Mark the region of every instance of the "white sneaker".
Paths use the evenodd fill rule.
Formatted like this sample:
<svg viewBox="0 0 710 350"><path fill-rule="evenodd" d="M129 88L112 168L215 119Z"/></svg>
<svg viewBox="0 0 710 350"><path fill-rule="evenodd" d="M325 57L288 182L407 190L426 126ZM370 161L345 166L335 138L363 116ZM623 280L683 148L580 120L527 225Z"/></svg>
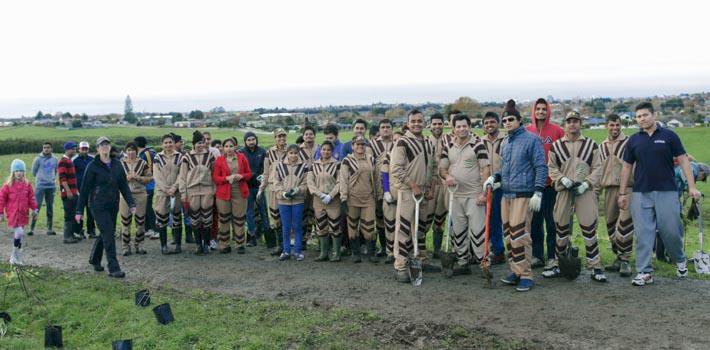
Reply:
<svg viewBox="0 0 710 350"><path fill-rule="evenodd" d="M651 275L652 274L644 273L638 273L634 279L632 281L632 285L639 286L643 286L647 284L652 284L654 281Z"/></svg>
<svg viewBox="0 0 710 350"><path fill-rule="evenodd" d="M681 263L677 263L677 274L676 272L677 277L682 279L687 277L688 276L687 261L685 261Z"/></svg>
<svg viewBox="0 0 710 350"><path fill-rule="evenodd" d="M12 265L23 265L21 254L21 249L14 247L10 257L9 262Z"/></svg>
<svg viewBox="0 0 710 350"><path fill-rule="evenodd" d="M545 272L546 271L551 270L554 268L558 267L558 264L557 259L549 259L544 267Z"/></svg>
<svg viewBox="0 0 710 350"><path fill-rule="evenodd" d="M215 250L217 249L218 245L216 241L215 240L211 240L210 243L210 249Z"/></svg>

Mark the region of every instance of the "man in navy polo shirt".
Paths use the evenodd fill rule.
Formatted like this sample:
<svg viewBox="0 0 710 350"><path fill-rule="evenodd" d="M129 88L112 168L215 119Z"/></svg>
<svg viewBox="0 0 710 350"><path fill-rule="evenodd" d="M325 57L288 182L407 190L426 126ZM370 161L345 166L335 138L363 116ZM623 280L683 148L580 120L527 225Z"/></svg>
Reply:
<svg viewBox="0 0 710 350"><path fill-rule="evenodd" d="M687 155L677 134L670 130L657 125L653 105L649 102L643 102L635 107L636 120L641 130L629 139L624 157L618 201L620 207L626 209L630 203L626 185L633 165L636 165L630 211L635 226L636 246L636 263L637 275L631 283L639 287L653 282L652 253L657 229L667 250L677 265L677 277L682 278L687 277L686 258L684 254L682 240L682 223L680 217L680 206L674 172L673 157L677 157L682 170L688 180L688 192L691 197L699 199L700 193L695 186Z"/></svg>

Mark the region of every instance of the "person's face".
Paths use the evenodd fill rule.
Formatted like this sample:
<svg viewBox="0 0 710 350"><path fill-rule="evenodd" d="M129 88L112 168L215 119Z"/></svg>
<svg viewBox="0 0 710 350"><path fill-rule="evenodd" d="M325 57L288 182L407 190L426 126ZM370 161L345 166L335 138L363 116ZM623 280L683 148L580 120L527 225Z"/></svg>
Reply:
<svg viewBox="0 0 710 350"><path fill-rule="evenodd" d="M16 180L20 180L24 178L25 174L23 171L17 171L13 172L13 178Z"/></svg>
<svg viewBox="0 0 710 350"><path fill-rule="evenodd" d="M332 154L332 148L328 145L321 147L321 159L325 160L329 160L331 158Z"/></svg>
<svg viewBox="0 0 710 350"><path fill-rule="evenodd" d="M224 153L230 156L234 155L234 154L236 147L233 142L225 142L222 147Z"/></svg>
<svg viewBox="0 0 710 350"><path fill-rule="evenodd" d="M650 110L644 108L636 111L635 114L635 119L637 123L641 129L649 129L653 127L656 121L654 113L651 113Z"/></svg>
<svg viewBox="0 0 710 350"><path fill-rule="evenodd" d="M110 154L111 147L110 143L106 142L102 142L97 148L98 153L105 156Z"/></svg>
<svg viewBox="0 0 710 350"><path fill-rule="evenodd" d="M304 143L310 144L314 142L315 138L315 135L313 131L311 130L306 130L303 134Z"/></svg>
<svg viewBox="0 0 710 350"><path fill-rule="evenodd" d="M470 136L470 125L464 120L459 120L455 122L455 125L454 130L456 137L464 139Z"/></svg>
<svg viewBox="0 0 710 350"><path fill-rule="evenodd" d="M162 141L162 146L163 150L170 152L171 152L174 150L175 144L172 138L167 138Z"/></svg>
<svg viewBox="0 0 710 350"><path fill-rule="evenodd" d="M707 177L708 174L703 171L699 171L698 174L696 182L703 181L705 181Z"/></svg>
<svg viewBox="0 0 710 350"><path fill-rule="evenodd" d="M547 105L544 103L540 103L535 106L535 116L537 120L545 120L547 116Z"/></svg>
<svg viewBox="0 0 710 350"><path fill-rule="evenodd" d="M454 118L456 114L451 114L447 117L449 118L448 120L448 124L451 129L454 129L453 121L453 117Z"/></svg>
<svg viewBox="0 0 710 350"><path fill-rule="evenodd" d="M282 146L286 145L286 135L284 134L278 134L275 139L278 146Z"/></svg>
<svg viewBox="0 0 710 350"><path fill-rule="evenodd" d="M484 120L483 125L484 132L485 132L490 135L495 135L498 131L499 127L499 123L494 119L493 118L489 118Z"/></svg>
<svg viewBox="0 0 710 350"><path fill-rule="evenodd" d="M86 155L88 152L89 148L85 147L81 147L83 148L79 148L79 154L82 155Z"/></svg>
<svg viewBox="0 0 710 350"><path fill-rule="evenodd" d="M606 127L608 131L608 135L613 139L615 139L620 135L621 129L621 125L619 121L611 121L607 123Z"/></svg>
<svg viewBox="0 0 710 350"><path fill-rule="evenodd" d="M66 155L71 158L72 157L76 154L76 148L72 148L68 150L66 150Z"/></svg>
<svg viewBox="0 0 710 350"><path fill-rule="evenodd" d="M358 142L353 144L353 152L357 154L361 155L365 153L365 143L363 142Z"/></svg>
<svg viewBox="0 0 710 350"><path fill-rule="evenodd" d="M223 145L221 144L216 144L215 147L220 153L222 153L224 149L223 150Z"/></svg>
<svg viewBox="0 0 710 350"><path fill-rule="evenodd" d="M175 149L178 150L182 150L183 146L183 141L181 140L177 142L175 142Z"/></svg>
<svg viewBox="0 0 710 350"><path fill-rule="evenodd" d="M203 135L204 141L206 145L210 145L211 143L211 135L207 133L204 133Z"/></svg>
<svg viewBox="0 0 710 350"><path fill-rule="evenodd" d="M256 137L252 136L251 136L247 138L245 142L247 147L252 148L256 147L257 141Z"/></svg>
<svg viewBox="0 0 710 350"><path fill-rule="evenodd" d="M419 135L422 133L424 126L424 122L423 115L420 113L416 113L418 114L410 115L408 118L407 124L410 132L411 131L414 135Z"/></svg>
<svg viewBox="0 0 710 350"><path fill-rule="evenodd" d="M125 151L126 155L131 159L135 159L137 154L136 150L132 148L127 148Z"/></svg>
<svg viewBox="0 0 710 350"><path fill-rule="evenodd" d="M433 135L437 137L441 135L443 132L443 120L439 119L432 119L431 122L431 131Z"/></svg>
<svg viewBox="0 0 710 350"><path fill-rule="evenodd" d="M336 134L328 133L330 134L325 134L325 140L335 143L337 139L337 135Z"/></svg>
<svg viewBox="0 0 710 350"><path fill-rule="evenodd" d="M46 144L42 146L42 153L46 155L51 154L52 152L52 146L47 144Z"/></svg>
<svg viewBox="0 0 710 350"><path fill-rule="evenodd" d="M353 126L353 136L364 136L364 135L366 131L366 127L365 125L361 123L358 123Z"/></svg>
<svg viewBox="0 0 710 350"><path fill-rule="evenodd" d="M509 131L514 130L520 127L520 122L515 116L509 115L511 116L507 116L502 119L503 125L504 128Z"/></svg>
<svg viewBox="0 0 710 350"><path fill-rule="evenodd" d="M567 119L566 123L565 121L566 127L568 132L573 135L577 135L580 133L581 129L581 121L577 119Z"/></svg>
<svg viewBox="0 0 710 350"><path fill-rule="evenodd" d="M205 142L203 141L199 141L193 145L193 149L194 148L197 153L198 151L198 153L203 151L205 147Z"/></svg>
<svg viewBox="0 0 710 350"><path fill-rule="evenodd" d="M384 138L388 138L392 136L392 125L387 123L383 124L380 124L379 127L379 136Z"/></svg>
<svg viewBox="0 0 710 350"><path fill-rule="evenodd" d="M289 162L292 164L295 164L298 160L298 158L299 154L297 150L289 150L287 154Z"/></svg>

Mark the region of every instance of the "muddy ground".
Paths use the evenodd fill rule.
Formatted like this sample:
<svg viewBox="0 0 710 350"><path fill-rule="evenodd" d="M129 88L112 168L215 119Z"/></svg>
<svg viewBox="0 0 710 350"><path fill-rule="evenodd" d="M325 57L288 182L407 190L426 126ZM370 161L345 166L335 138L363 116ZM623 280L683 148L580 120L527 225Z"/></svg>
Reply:
<svg viewBox="0 0 710 350"><path fill-rule="evenodd" d="M347 256L341 263L313 262L316 253L313 246L309 246L306 262L279 262L263 247L248 248L245 255L212 253L208 256L196 256L189 252L166 256L159 254L157 240L147 242L148 255L118 256L128 280L181 289L200 289L252 298L281 301L319 308L342 307L373 312L381 318L364 327L362 336L379 336L384 343L406 347L438 347L443 346L488 348L485 344L468 344L455 341L442 342L442 333L450 338L462 329L501 339L520 341L524 348L640 348L709 349L710 343L710 281L657 278L654 285L641 288L631 286L630 279L611 274L609 284L592 283L586 271L576 281L536 279L533 291L520 294L496 281L493 289L486 289L479 274L447 278L437 273L425 274L422 286L418 288L395 282L391 265L364 263L352 264ZM91 243L86 241L71 245L62 244L60 236L51 237L38 233L26 240L24 259L26 264L46 266L74 272L91 272L87 261ZM3 239L0 243L0 253L3 258L9 256L11 240ZM502 264L492 268L496 280L508 272Z"/></svg>

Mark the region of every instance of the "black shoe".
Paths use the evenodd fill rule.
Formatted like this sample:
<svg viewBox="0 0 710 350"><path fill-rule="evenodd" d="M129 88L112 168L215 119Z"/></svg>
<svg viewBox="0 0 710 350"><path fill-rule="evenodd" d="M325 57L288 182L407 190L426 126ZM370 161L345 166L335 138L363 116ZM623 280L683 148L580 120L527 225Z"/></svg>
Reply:
<svg viewBox="0 0 710 350"><path fill-rule="evenodd" d="M237 254L245 254L245 247L243 246L241 246L237 248Z"/></svg>
<svg viewBox="0 0 710 350"><path fill-rule="evenodd" d="M94 233L89 233L88 236L89 239L93 239L97 238L97 235Z"/></svg>
<svg viewBox="0 0 710 350"><path fill-rule="evenodd" d="M161 254L165 255L170 254L169 250L168 250L167 246L161 246L161 249L160 247Z"/></svg>
<svg viewBox="0 0 710 350"><path fill-rule="evenodd" d="M34 234L35 233L31 230L26 234L29 236L33 236Z"/></svg>
<svg viewBox="0 0 710 350"><path fill-rule="evenodd" d="M253 247L257 246L257 241L255 236L251 236L248 241L246 245L249 247Z"/></svg>
<svg viewBox="0 0 710 350"><path fill-rule="evenodd" d="M52 236L57 235L55 234L57 233L52 230L48 230L46 233L47 235Z"/></svg>
<svg viewBox="0 0 710 350"><path fill-rule="evenodd" d="M101 272L105 270L104 267L99 264L92 264L93 270L97 272Z"/></svg>
<svg viewBox="0 0 710 350"><path fill-rule="evenodd" d="M384 257L387 255L386 252L386 248L383 247L376 252L375 256L379 258Z"/></svg>
<svg viewBox="0 0 710 350"><path fill-rule="evenodd" d="M283 248L281 247L277 247L269 254L272 256L280 256L283 251Z"/></svg>
<svg viewBox="0 0 710 350"><path fill-rule="evenodd" d="M125 272L119 270L119 271L110 272L108 275L109 277L116 278L124 278L125 276Z"/></svg>
<svg viewBox="0 0 710 350"><path fill-rule="evenodd" d="M174 254L178 254L182 253L181 245L180 244L176 244L176 246L172 253Z"/></svg>
<svg viewBox="0 0 710 350"><path fill-rule="evenodd" d="M139 247L136 247L135 250L135 254L142 255L144 255L148 253L143 249Z"/></svg>

